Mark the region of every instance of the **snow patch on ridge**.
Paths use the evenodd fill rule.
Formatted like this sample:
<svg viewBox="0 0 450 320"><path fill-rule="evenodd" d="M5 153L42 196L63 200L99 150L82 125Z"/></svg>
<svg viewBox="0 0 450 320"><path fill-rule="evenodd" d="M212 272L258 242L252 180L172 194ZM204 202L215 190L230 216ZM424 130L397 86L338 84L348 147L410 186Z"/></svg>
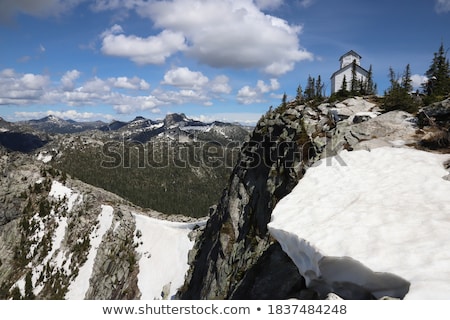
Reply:
<svg viewBox="0 0 450 320"><path fill-rule="evenodd" d="M73 190L65 186L61 183L57 181L53 181L49 195L57 199L58 200L62 200L65 198L67 201L67 211L70 212L73 208L75 204L82 202L82 195L73 191Z"/></svg>
<svg viewBox="0 0 450 320"><path fill-rule="evenodd" d="M448 268L450 260L450 203L447 198L450 193L450 183L441 178L449 173L442 165L450 156L403 148L390 148L386 147L365 151L341 152L338 159L334 158L330 161L323 161L308 170L293 191L279 202L273 211L269 231L280 243L283 249L292 259L311 286L328 286L329 291L338 286L355 286L377 297L404 292L406 286L410 283L409 291L404 298L409 299L447 299L450 295L450 284L448 280ZM372 278L382 272L383 278ZM373 281L378 282L378 287L373 287ZM343 160L347 166L341 166Z"/></svg>
<svg viewBox="0 0 450 320"><path fill-rule="evenodd" d="M113 220L113 207L106 205L101 205L102 210L98 217L98 226L94 229L90 235L90 249L86 261L80 269L76 278L70 285L65 298L72 300L81 300L85 298L85 295L89 288L89 280L93 270L95 258L103 237L110 228L111 228Z"/></svg>
<svg viewBox="0 0 450 320"><path fill-rule="evenodd" d="M42 152L38 154L37 159L38 160L44 162L42 163L47 163L51 161L52 159L52 155L47 154L43 154Z"/></svg>
<svg viewBox="0 0 450 320"><path fill-rule="evenodd" d="M136 222L136 231L135 242L137 246L136 250L140 255L139 264L138 285L142 294L141 299L146 300L162 299L162 293L164 289L168 289L168 298L173 297L176 293L178 288L182 286L184 282L184 277L189 268L188 261L188 253L192 248L194 243L189 239L188 235L197 224L165 221L137 214L133 214Z"/></svg>

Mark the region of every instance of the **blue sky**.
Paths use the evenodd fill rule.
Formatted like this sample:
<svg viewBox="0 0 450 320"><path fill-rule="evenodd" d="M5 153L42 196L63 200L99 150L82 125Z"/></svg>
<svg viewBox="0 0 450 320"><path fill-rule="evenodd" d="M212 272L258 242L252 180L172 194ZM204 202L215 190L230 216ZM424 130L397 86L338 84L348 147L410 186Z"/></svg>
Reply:
<svg viewBox="0 0 450 320"><path fill-rule="evenodd" d="M441 43L450 49L450 0L238 0L40 0L0 0L0 116L11 121L40 118L50 114L81 121L96 120L131 120L137 115L157 120L172 112L182 112L191 117L206 121L218 120L254 123L272 105L277 107L284 92L292 99L299 84L304 88L308 76L322 77L329 92L331 74L339 68L339 56L353 49L362 56L361 65L366 68L372 67L380 95L387 87L389 66L400 74L410 64L414 82L419 85Z"/></svg>

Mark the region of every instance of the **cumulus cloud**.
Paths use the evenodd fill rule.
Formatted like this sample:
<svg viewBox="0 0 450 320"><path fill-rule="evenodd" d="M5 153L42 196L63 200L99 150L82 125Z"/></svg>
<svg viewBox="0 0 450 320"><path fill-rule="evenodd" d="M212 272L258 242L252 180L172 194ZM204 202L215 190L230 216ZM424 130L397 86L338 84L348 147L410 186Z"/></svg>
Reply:
<svg viewBox="0 0 450 320"><path fill-rule="evenodd" d="M114 26L102 34L102 45L101 50L104 54L112 56L127 58L140 65L151 64L163 64L168 57L179 51L183 51L185 48L185 39L182 33L169 30L164 30L157 35L144 38L132 35L127 36L123 34L123 30L121 26L115 24Z"/></svg>
<svg viewBox="0 0 450 320"><path fill-rule="evenodd" d="M137 77L130 78L126 77L117 77L115 78L109 78L108 81L110 83L116 88L134 90L149 90L150 88L150 84L149 84L143 79L141 79Z"/></svg>
<svg viewBox="0 0 450 320"><path fill-rule="evenodd" d="M166 73L161 84L173 86L179 88L179 91L170 90L165 92L161 90L158 95L162 100L170 104L179 104L191 102L201 103L206 106L212 106L211 97L223 94L229 94L232 90L229 84L229 78L224 75L220 75L211 80L202 73L198 71L192 71L186 67L176 67L178 68L173 68Z"/></svg>
<svg viewBox="0 0 450 320"><path fill-rule="evenodd" d="M300 3L301 6L306 8L312 5L316 0L301 0Z"/></svg>
<svg viewBox="0 0 450 320"><path fill-rule="evenodd" d="M151 92L165 105L179 105L189 103L194 103L198 104L209 105L210 99L206 91L200 90L185 89L175 90L163 90L159 88Z"/></svg>
<svg viewBox="0 0 450 320"><path fill-rule="evenodd" d="M80 77L81 73L80 71L73 69L75 70L67 71L61 78L61 83L63 87L64 90L73 90L75 86L75 80L76 80Z"/></svg>
<svg viewBox="0 0 450 320"><path fill-rule="evenodd" d="M204 64L217 68L228 68L245 69L256 68L273 75L280 75L292 70L297 62L314 58L312 54L300 46L299 38L302 28L296 25L291 25L287 21L271 15L265 14L262 9L275 7L281 5L281 0L270 1L264 0L259 0L255 3L251 0L234 1L230 0L183 0L161 1L121 1L106 0L98 1L97 8L102 10L122 8L129 9L134 8L138 14L153 21L155 26L163 30L160 34L142 38L133 35L125 36L120 27L103 34L102 52L106 54L128 58L139 64L162 63L170 56L180 51Z"/></svg>
<svg viewBox="0 0 450 320"><path fill-rule="evenodd" d="M261 103L265 101L264 94L274 91L279 89L280 85L277 79L270 79L270 83L268 84L261 80L258 80L255 87L245 86L241 88L238 92L237 97L238 102L244 104Z"/></svg>
<svg viewBox="0 0 450 320"><path fill-rule="evenodd" d="M170 85L183 88L201 88L206 85L209 81L208 77L204 76L201 72L192 71L186 67L179 67L169 70L165 75L162 84Z"/></svg>
<svg viewBox="0 0 450 320"><path fill-rule="evenodd" d="M212 80L210 85L212 93L225 94L229 94L232 90L231 86L229 84L229 78L224 75L220 75L218 76Z"/></svg>
<svg viewBox="0 0 450 320"><path fill-rule="evenodd" d="M16 15L20 13L38 17L57 16L68 11L76 6L82 2L87 0L38 0L40 1L32 0L15 0L13 1L0 1L0 21L9 21Z"/></svg>
<svg viewBox="0 0 450 320"><path fill-rule="evenodd" d="M154 95L142 96L129 96L121 94L115 96L114 101L113 107L116 112L120 114L130 114L136 112L143 111L147 111L147 110L151 111L160 110L156 107L164 105L164 102L159 99Z"/></svg>
<svg viewBox="0 0 450 320"><path fill-rule="evenodd" d="M228 83L229 79L225 76L220 75L210 80L200 72L192 71L187 68L175 68L167 72L163 82L177 88L168 90L162 87L156 88L150 92L150 83L136 76L132 77L123 76L104 78L95 77L88 79L81 79L81 72L75 69L65 72L59 81L53 81L47 76L36 74L21 74L11 69L0 70L0 105L16 106L23 105L29 106L44 105L60 105L74 107L82 107L111 106L117 113L128 114L136 112L147 111L160 113L160 106L179 105L191 103L201 104L207 106L212 105L212 99L216 98L222 94L231 92L231 88Z"/></svg>
<svg viewBox="0 0 450 320"><path fill-rule="evenodd" d="M411 83L414 89L415 90L420 89L424 83L428 81L428 77L427 77L423 75L415 74L411 76L412 83Z"/></svg>
<svg viewBox="0 0 450 320"><path fill-rule="evenodd" d="M260 80L257 81L257 87L261 93L266 93L272 91L278 90L280 87L280 85L277 79L270 79L270 84L266 84L264 81Z"/></svg>
<svg viewBox="0 0 450 320"><path fill-rule="evenodd" d="M0 105L9 105L7 104L20 105L25 104L29 101L38 101L45 93L46 88L50 82L48 76L32 74L33 73L22 74L18 74L12 69L5 69L0 72Z"/></svg>
<svg viewBox="0 0 450 320"><path fill-rule="evenodd" d="M115 10L116 9L132 9L136 7L136 5L143 1L140 0L96 0L91 4L91 8L95 11Z"/></svg>
<svg viewBox="0 0 450 320"><path fill-rule="evenodd" d="M16 72L12 69L5 69L0 72L0 105L8 105L12 106L23 105L61 105L78 107L79 106L86 106L109 105L120 111L129 110L150 110L158 106L164 105L164 102L151 95L140 95L135 93L144 90L149 90L150 86L145 80L138 77L114 77L103 79L96 77L81 82L80 78L81 72L75 69L65 72L61 78L59 84L52 84L48 76L33 74L21 74ZM80 86L75 86L77 81L82 83ZM127 90L128 94L122 92L123 89Z"/></svg>
<svg viewBox="0 0 450 320"><path fill-rule="evenodd" d="M450 12L450 0L436 0L436 3L435 8L438 13L445 13Z"/></svg>
<svg viewBox="0 0 450 320"><path fill-rule="evenodd" d="M273 9L277 8L283 4L283 0L255 0L257 7L263 10L266 9Z"/></svg>

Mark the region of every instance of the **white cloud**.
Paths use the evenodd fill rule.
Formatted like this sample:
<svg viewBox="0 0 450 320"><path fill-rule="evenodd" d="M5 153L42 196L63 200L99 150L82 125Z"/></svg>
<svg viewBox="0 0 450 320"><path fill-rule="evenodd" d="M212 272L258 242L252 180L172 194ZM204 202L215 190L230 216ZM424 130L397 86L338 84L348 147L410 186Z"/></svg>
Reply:
<svg viewBox="0 0 450 320"><path fill-rule="evenodd" d="M192 71L187 67L173 69L168 71L163 82L172 85L176 90L168 90L162 86L144 94L142 93L150 90L150 84L143 79L136 76L132 77L123 76L102 78L96 76L89 79L81 79L82 73L75 69L66 71L57 81L52 81L48 76L28 73L24 74L19 73L12 69L0 70L0 105L17 106L46 106L95 107L99 106L110 107L118 113L127 114L144 111L160 113L161 107L172 105L194 104L208 106L212 106L214 99L219 99L222 94L229 94L231 90L228 77L220 74L210 81L202 72ZM276 82L269 84L261 83L257 84L263 89L273 88ZM30 118L30 114L21 114L22 116ZM81 114L76 117L80 118Z"/></svg>
<svg viewBox="0 0 450 320"><path fill-rule="evenodd" d="M6 105L10 104L17 105L21 105L25 104L29 101L38 101L46 93L46 88L50 82L48 76L38 75L29 73L25 74L18 74L12 69L5 69L0 72L0 105Z"/></svg>
<svg viewBox="0 0 450 320"><path fill-rule="evenodd" d="M143 1L139 0L95 0L95 1L91 6L91 8L95 11L115 10L116 9L132 9L136 7L136 5Z"/></svg>
<svg viewBox="0 0 450 320"><path fill-rule="evenodd" d="M86 0L16 0L12 1L4 0L6 1L1 0L0 3L0 21L7 21L12 19L16 14L21 13L33 16L40 17L57 16L68 11Z"/></svg>
<svg viewBox="0 0 450 320"><path fill-rule="evenodd" d="M436 0L436 3L435 8L438 13L445 13L450 12L450 0Z"/></svg>
<svg viewBox="0 0 450 320"><path fill-rule="evenodd" d="M75 69L74 70L68 71L61 77L61 83L63 87L64 90L73 90L75 85L75 80L76 80L80 77L81 73L81 72Z"/></svg>
<svg viewBox="0 0 450 320"><path fill-rule="evenodd" d="M5 69L0 72L0 105L9 105L13 106L22 105L55 105L78 106L89 106L108 105L120 111L126 110L150 110L158 106L164 105L164 101L160 100L156 97L151 95L140 95L124 94L114 89L147 90L151 87L146 81L137 77L120 77L104 79L96 77L83 82L81 86L75 87L75 80L79 79L81 73L77 70L66 71L60 80L60 85L51 85L50 79L46 76L31 74L21 74L17 73L12 69Z"/></svg>
<svg viewBox="0 0 450 320"><path fill-rule="evenodd" d="M299 38L301 26L291 25L285 20L264 13L250 0L235 1L231 0L218 1L214 0L174 0L172 1L161 1L143 2L138 5L136 10L140 15L152 19L156 27L162 28L166 32L171 32L186 38L187 45L177 50L185 50L187 55L196 59L201 63L218 68L228 67L237 69L258 68L269 74L278 75L291 71L296 63L303 60L312 59L313 55L300 47ZM268 1L264 1L259 4L264 6Z"/></svg>
<svg viewBox="0 0 450 320"><path fill-rule="evenodd" d="M110 101L115 111L121 114L130 114L134 112L143 111L148 111L146 110L152 111L156 109L160 110L156 107L164 105L164 102L160 100L160 99L153 95L143 96L129 96L120 94L116 94Z"/></svg>
<svg viewBox="0 0 450 320"><path fill-rule="evenodd" d="M238 91L237 98L238 102L243 104L247 104L258 103L263 102L261 95L258 91L258 90L254 88L250 88L249 86L244 86Z"/></svg>
<svg viewBox="0 0 450 320"><path fill-rule="evenodd" d="M206 85L210 80L200 72L191 71L188 67L179 67L179 68L175 68L168 71L165 75L162 84L170 85L182 88L200 88Z"/></svg>
<svg viewBox="0 0 450 320"><path fill-rule="evenodd" d="M263 10L266 9L274 9L279 7L283 4L283 0L255 0L257 7Z"/></svg>
<svg viewBox="0 0 450 320"><path fill-rule="evenodd" d="M49 81L48 77L40 75L38 75L27 73L21 77L20 81L25 89L36 90L43 90L46 85L47 85Z"/></svg>
<svg viewBox="0 0 450 320"><path fill-rule="evenodd" d="M144 80L137 77L130 78L126 77L118 77L116 78L109 78L108 81L116 88L135 90L146 90L150 89L150 84L149 84Z"/></svg>
<svg viewBox="0 0 450 320"><path fill-rule="evenodd" d="M411 83L414 89L415 90L419 89L420 90L423 83L425 83L428 79L426 76L417 74L415 74L411 76L412 83Z"/></svg>
<svg viewBox="0 0 450 320"><path fill-rule="evenodd" d="M229 94L232 90L229 84L229 78L224 75L220 75L211 80L202 73L197 71L192 71L186 67L178 67L170 70L165 74L164 79L161 83L167 85L169 85L184 89L189 89L197 91L203 91L206 95L208 91L209 92L217 94Z"/></svg>
<svg viewBox="0 0 450 320"><path fill-rule="evenodd" d="M157 89L152 92L163 104L168 105L180 105L188 103L199 103L203 104L208 103L210 99L208 95L204 91L198 90L186 89L182 89L177 91L173 90L167 90Z"/></svg>
<svg viewBox="0 0 450 320"><path fill-rule="evenodd" d="M261 93L266 93L271 91L278 90L280 87L280 85L277 79L270 79L270 83L269 85L265 84L265 82L261 80L258 80L257 83L257 87Z"/></svg>
<svg viewBox="0 0 450 320"><path fill-rule="evenodd" d="M219 75L211 81L210 88L211 86L211 91L214 93L225 94L229 94L232 90L231 86L229 84L229 79L227 76L223 75Z"/></svg>
<svg viewBox="0 0 450 320"><path fill-rule="evenodd" d="M95 78L89 80L81 87L76 89L76 91L87 93L103 93L110 92L111 90L110 84L108 82L97 77L93 77Z"/></svg>
<svg viewBox="0 0 450 320"><path fill-rule="evenodd" d="M312 5L316 0L301 0L300 3L300 5L306 8Z"/></svg>
<svg viewBox="0 0 450 320"><path fill-rule="evenodd" d="M264 94L268 93L272 91L278 90L280 87L278 80L273 78L274 79L270 79L270 83L268 84L261 80L257 81L256 87L245 86L241 88L238 92L237 97L238 102L244 104L260 103L265 101Z"/></svg>
<svg viewBox="0 0 450 320"><path fill-rule="evenodd" d="M185 43L185 39L182 33L169 30L165 30L157 35L144 38L132 35L128 36L124 35L122 27L118 25L114 25L113 27L102 34L102 45L101 49L103 53L107 55L127 58L140 65L151 64L163 64L168 57L179 51L182 51L186 48Z"/></svg>

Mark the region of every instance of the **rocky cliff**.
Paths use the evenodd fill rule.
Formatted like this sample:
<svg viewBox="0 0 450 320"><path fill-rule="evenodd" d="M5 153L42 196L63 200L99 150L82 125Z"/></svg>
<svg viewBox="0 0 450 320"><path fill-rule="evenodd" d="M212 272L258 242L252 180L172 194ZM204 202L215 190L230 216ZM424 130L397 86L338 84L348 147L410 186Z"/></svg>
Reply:
<svg viewBox="0 0 450 320"><path fill-rule="evenodd" d="M170 299L286 299L290 298L309 299L326 297L329 285L317 290L307 285L297 266L270 232L268 227L274 208L297 184L318 160L345 162L338 154L343 150L372 150L379 147L414 148L441 153L449 153L449 100L424 108L417 117L402 111L383 112L375 100L352 98L342 102L315 104L302 104L294 101L267 112L261 119L240 150L238 160L217 205L212 207L207 221L178 216L169 216L150 210L140 208L114 194L79 181L53 166L52 153L48 146L26 154L12 151L0 146L0 299ZM375 298L369 293L366 298Z"/></svg>
<svg viewBox="0 0 450 320"><path fill-rule="evenodd" d="M435 130L429 123L419 127L417 117L402 111L394 111L382 114L376 102L361 98L354 98L338 103L326 103L314 106L292 102L270 111L259 121L252 135L242 148L239 159L220 201L216 207L212 208L208 222L198 237L191 254L191 265L185 285L178 293L180 299L278 299L319 297L318 292L306 288L304 279L268 231L267 225L271 218L271 213L278 201L290 192L311 165L320 159L327 159L343 150L371 149L383 146L423 148L423 142L429 132ZM424 110L430 115L431 110Z"/></svg>
<svg viewBox="0 0 450 320"><path fill-rule="evenodd" d="M0 299L153 299L170 298L183 282L187 267L187 253L192 245L188 235L197 224L194 220L185 217L173 216L169 217L154 211L141 209L111 193L73 179L40 160L33 154L12 153L2 149L0 167L2 174L0 185L1 198L0 205ZM146 279L150 269L155 273L169 265L177 265L171 271L157 277L159 282L149 283ZM160 254L162 250L166 251L165 255Z"/></svg>

